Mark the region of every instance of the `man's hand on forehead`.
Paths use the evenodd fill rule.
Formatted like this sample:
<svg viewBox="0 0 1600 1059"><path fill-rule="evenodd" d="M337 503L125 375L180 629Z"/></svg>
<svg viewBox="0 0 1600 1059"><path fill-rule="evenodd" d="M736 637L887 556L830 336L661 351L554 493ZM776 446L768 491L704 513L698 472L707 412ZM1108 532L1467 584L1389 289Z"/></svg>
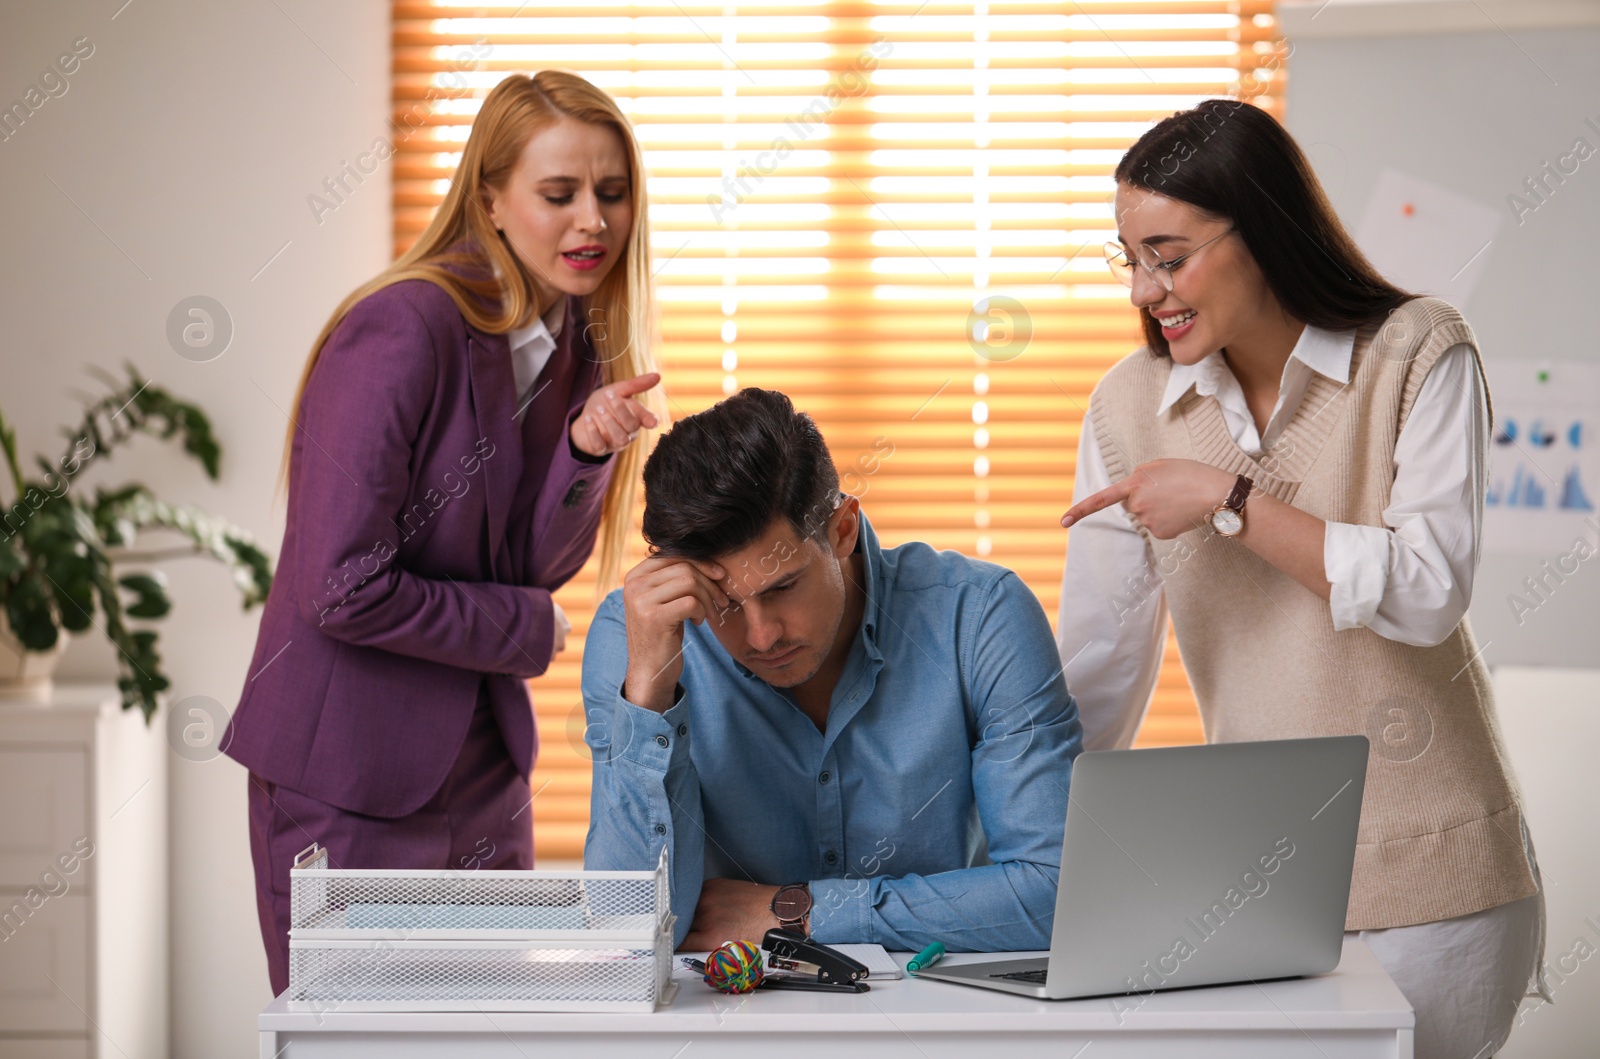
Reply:
<svg viewBox="0 0 1600 1059"><path fill-rule="evenodd" d="M733 580L726 568L713 560L703 560L686 559L681 560L693 568L712 587L715 601L721 611L737 610L743 601L732 592Z"/></svg>
<svg viewBox="0 0 1600 1059"><path fill-rule="evenodd" d="M673 704L673 690L682 671L683 624L701 625L708 620L720 623L728 605L728 597L714 576L724 572L718 563L703 564L682 558L652 554L630 570L624 578L623 599L628 640L629 662L623 689L630 702L662 713Z"/></svg>
<svg viewBox="0 0 1600 1059"><path fill-rule="evenodd" d="M652 550L648 557L634 569L640 577L654 580L653 575L678 568L682 568L690 572L695 582L704 586L706 597L719 608L727 609L731 602L723 583L726 578L726 571L720 564L710 560L697 560L686 557L668 555Z"/></svg>

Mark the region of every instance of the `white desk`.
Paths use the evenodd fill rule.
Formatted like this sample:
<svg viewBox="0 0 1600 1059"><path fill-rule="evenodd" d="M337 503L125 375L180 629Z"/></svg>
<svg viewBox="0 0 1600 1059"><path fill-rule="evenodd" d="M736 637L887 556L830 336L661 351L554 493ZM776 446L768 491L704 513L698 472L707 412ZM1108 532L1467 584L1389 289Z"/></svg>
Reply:
<svg viewBox="0 0 1600 1059"><path fill-rule="evenodd" d="M636 1056L694 1059L716 1056L843 1059L866 1053L877 1059L988 1059L1002 1049L1005 1056L1036 1055L1074 1059L1092 1046L1085 1059L1140 1057L1315 1059L1411 1059L1413 1016L1410 1006L1363 943L1346 941L1340 966L1331 974L1312 978L1154 993L1120 1017L1108 998L1049 1002L930 980L875 981L870 992L856 995L765 991L729 998L706 988L692 972L678 968L679 993L672 1005L652 1014L290 1012L280 996L258 1017L261 1059L323 1059L329 1057L407 1059L445 1055L509 1059ZM981 958L957 954L945 957L951 963Z"/></svg>

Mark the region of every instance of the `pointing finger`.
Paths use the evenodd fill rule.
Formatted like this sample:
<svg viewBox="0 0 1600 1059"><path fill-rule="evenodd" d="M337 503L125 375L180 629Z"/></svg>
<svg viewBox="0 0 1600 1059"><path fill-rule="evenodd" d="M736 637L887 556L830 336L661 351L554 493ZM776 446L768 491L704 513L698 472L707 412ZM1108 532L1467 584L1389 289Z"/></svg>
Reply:
<svg viewBox="0 0 1600 1059"><path fill-rule="evenodd" d="M1068 510L1061 519L1061 526L1069 527L1082 518L1126 499L1131 494L1131 486L1128 479L1124 480L1094 494Z"/></svg>
<svg viewBox="0 0 1600 1059"><path fill-rule="evenodd" d="M617 394L624 396L630 396L647 391L659 383L661 376L656 372L650 372L611 384L610 389Z"/></svg>

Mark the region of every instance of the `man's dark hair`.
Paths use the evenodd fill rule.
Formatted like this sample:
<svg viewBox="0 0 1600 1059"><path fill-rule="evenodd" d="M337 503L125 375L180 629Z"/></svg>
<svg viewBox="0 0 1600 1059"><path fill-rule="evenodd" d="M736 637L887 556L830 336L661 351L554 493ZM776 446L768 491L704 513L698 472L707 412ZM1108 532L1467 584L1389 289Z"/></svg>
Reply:
<svg viewBox="0 0 1600 1059"><path fill-rule="evenodd" d="M757 388L746 388L706 410L678 421L659 441L643 468L645 499L642 526L644 538L661 554L705 561L743 548L758 538L778 516L786 518L801 538L823 537L838 496L839 478L825 441L810 415L796 411L786 394Z"/></svg>

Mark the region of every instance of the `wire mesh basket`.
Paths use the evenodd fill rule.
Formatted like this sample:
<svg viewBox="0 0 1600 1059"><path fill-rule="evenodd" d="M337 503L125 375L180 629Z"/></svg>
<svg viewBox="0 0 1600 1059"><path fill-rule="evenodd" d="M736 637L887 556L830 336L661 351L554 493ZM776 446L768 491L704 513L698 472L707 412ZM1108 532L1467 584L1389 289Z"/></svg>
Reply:
<svg viewBox="0 0 1600 1059"><path fill-rule="evenodd" d="M297 858L290 874L291 907L288 1003L291 1010L430 1011L650 1011L672 1000L671 964L673 929L665 850L654 871L443 871L328 868L327 851L313 844Z"/></svg>

